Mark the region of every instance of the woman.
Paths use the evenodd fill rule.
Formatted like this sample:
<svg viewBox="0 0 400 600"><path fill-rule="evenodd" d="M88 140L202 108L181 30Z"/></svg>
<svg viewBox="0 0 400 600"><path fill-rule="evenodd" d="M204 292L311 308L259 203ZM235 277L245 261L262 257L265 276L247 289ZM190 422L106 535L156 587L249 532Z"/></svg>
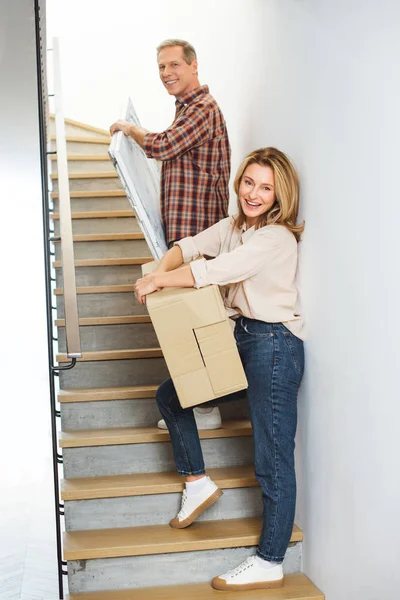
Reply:
<svg viewBox="0 0 400 600"><path fill-rule="evenodd" d="M297 291L295 285L297 262L297 243L305 225L296 225L299 202L299 185L296 171L286 155L274 148L263 148L250 153L239 168L234 184L238 200L238 213L236 217L229 217L193 237L184 238L166 253L155 272L137 281L135 291L138 301L144 304L146 295L165 287L201 287L211 284L219 284L228 315L235 320L235 338L248 381L247 397L254 438L256 476L261 488L263 504L263 524L256 555L250 557L235 569L213 579L212 586L218 589L243 590L283 586L282 562L291 537L295 510L296 488L294 465L294 442L297 420L297 395L303 373L304 359L302 336L302 319L296 311ZM157 403L170 432L178 472L185 476L186 483L180 512L169 524L176 528L187 527L221 496L222 492L206 475L199 438L192 409L181 409L172 381L168 378L157 391ZM200 256L207 256L208 260L201 258L178 270L174 270L184 262L192 261ZM231 394L220 401L235 399L239 394Z"/></svg>

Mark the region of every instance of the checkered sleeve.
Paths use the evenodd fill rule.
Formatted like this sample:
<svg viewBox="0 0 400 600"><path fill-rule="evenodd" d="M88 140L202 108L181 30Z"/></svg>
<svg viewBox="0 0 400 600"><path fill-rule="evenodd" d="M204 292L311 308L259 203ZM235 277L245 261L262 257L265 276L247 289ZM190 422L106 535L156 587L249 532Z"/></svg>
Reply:
<svg viewBox="0 0 400 600"><path fill-rule="evenodd" d="M143 148L147 156L154 159L164 161L175 159L184 154L190 149L198 146L205 142L209 137L209 108L203 104L196 104L192 106L166 130L160 133L147 133L144 138Z"/></svg>

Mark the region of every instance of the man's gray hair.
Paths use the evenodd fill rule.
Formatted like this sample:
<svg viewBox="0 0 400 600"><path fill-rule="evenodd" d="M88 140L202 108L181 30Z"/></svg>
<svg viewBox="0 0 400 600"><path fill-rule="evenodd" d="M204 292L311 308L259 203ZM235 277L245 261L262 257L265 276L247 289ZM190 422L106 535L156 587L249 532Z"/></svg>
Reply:
<svg viewBox="0 0 400 600"><path fill-rule="evenodd" d="M188 42L184 40L178 39L167 39L160 43L157 49L157 56L161 50L168 47L179 46L183 48L183 54L185 62L190 65L194 61L192 60L197 60L196 52L193 46Z"/></svg>

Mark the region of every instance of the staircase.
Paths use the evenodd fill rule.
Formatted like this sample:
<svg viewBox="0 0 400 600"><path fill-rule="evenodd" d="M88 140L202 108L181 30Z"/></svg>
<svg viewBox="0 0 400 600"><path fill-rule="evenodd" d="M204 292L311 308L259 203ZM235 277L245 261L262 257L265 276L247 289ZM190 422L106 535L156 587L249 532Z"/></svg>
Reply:
<svg viewBox="0 0 400 600"><path fill-rule="evenodd" d="M64 479L61 483L61 495L65 505L64 558L68 564L69 600L159 600L224 598L257 598L288 600L323 600L324 596L301 572L302 532L295 526L285 562L285 586L277 590L233 593L213 590L209 583L212 577L236 566L255 550L261 523L261 500L252 465L252 434L245 401L222 406L223 426L220 430L201 432L202 445L210 477L224 489L224 496L194 524L186 530L171 530L168 523L178 510L184 480L176 474L168 432L157 429L158 412L155 400L157 385L169 375L145 306L136 303L132 285L141 272L141 264L151 260L150 253L107 154L109 139L107 132L66 119L68 156L81 339L83 356L72 370L60 372L61 431L59 441L63 456ZM59 352L57 362L69 362L66 355L63 291L59 244L56 244L56 297ZM55 233L59 227L56 160L52 168Z"/></svg>

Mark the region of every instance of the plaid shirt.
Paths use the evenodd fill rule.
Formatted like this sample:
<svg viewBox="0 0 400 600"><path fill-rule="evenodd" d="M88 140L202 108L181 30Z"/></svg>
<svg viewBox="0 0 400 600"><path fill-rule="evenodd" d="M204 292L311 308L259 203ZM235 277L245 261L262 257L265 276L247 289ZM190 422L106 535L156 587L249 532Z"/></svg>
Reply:
<svg viewBox="0 0 400 600"><path fill-rule="evenodd" d="M143 148L148 157L162 161L161 178L161 212L166 233L167 243L197 234L227 216L229 197L230 157L230 148L226 124L220 108L209 92L208 86L204 85L189 92L176 102L176 115L173 124L162 133L146 133Z"/></svg>

